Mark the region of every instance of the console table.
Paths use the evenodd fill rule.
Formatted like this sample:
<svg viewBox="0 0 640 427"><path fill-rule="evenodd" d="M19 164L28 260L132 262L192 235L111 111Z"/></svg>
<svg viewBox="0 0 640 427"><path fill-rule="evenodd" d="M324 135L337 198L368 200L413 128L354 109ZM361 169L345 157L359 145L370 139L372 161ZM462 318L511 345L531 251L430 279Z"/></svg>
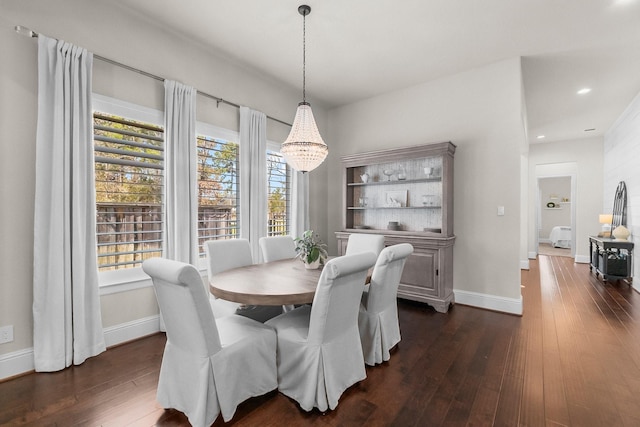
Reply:
<svg viewBox="0 0 640 427"><path fill-rule="evenodd" d="M632 278L632 262L634 243L629 241L625 241L602 237L590 236L589 241L591 258L590 267L590 271L595 270L596 277L601 274L604 281L626 279L630 281Z"/></svg>

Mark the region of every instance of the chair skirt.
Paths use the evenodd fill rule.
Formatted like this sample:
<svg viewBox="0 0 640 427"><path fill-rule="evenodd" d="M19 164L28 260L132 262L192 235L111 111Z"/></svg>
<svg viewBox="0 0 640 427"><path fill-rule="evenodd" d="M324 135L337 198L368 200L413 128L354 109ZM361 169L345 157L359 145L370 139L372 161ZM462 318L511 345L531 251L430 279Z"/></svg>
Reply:
<svg viewBox="0 0 640 427"><path fill-rule="evenodd" d="M307 342L308 329L311 307L307 305L286 313L267 322L267 325L274 327L277 331L278 353L278 388L280 392L297 401L303 410L310 411L315 407L322 411L329 409L335 409L343 392L352 385L366 378L361 345L357 325L351 328L334 341L315 345Z"/></svg>

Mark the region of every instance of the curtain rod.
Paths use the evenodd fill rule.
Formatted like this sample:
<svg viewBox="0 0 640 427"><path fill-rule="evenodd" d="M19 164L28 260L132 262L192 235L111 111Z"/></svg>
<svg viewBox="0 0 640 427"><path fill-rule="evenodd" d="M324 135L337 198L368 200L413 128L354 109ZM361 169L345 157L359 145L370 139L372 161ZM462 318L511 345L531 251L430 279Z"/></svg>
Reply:
<svg viewBox="0 0 640 427"><path fill-rule="evenodd" d="M159 81L164 82L166 79L139 69L93 53L94 58L145 76ZM214 96L204 92L197 90L197 93L201 95L216 101L216 105L218 108L220 103L228 105L233 107L240 108L240 105L226 100L222 98ZM24 26L16 25L14 30L19 34L33 38L38 38L40 34ZM291 124L276 118L267 115L266 118L271 120L288 126L293 126Z"/></svg>

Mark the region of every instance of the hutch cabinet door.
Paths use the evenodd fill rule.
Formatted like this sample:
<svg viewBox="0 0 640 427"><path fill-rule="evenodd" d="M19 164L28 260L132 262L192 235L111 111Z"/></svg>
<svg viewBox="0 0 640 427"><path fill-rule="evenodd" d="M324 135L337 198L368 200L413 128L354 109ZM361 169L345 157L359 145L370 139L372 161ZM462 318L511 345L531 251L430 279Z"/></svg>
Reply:
<svg viewBox="0 0 640 427"><path fill-rule="evenodd" d="M419 298L423 296L427 296L438 297L437 275L439 267L438 264L438 250L428 249L417 249L407 259L400 282L398 295L401 299L405 294Z"/></svg>

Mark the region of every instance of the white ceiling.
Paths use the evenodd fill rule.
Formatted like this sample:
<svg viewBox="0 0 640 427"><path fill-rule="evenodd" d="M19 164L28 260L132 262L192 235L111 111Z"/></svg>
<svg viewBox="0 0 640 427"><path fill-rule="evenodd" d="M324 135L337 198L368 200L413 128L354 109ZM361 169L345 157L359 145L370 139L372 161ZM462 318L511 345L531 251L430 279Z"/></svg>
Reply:
<svg viewBox="0 0 640 427"><path fill-rule="evenodd" d="M205 45L217 54L257 70L301 90L302 84L302 17L297 10L299 4L309 4L313 10L307 18L307 97L334 107L513 57L523 56L523 71L530 141L537 142L536 135L545 134L544 142L602 135L640 91L640 0L302 0L225 0L115 0L119 4L164 27ZM575 95L581 87L591 87L593 92L582 96Z"/></svg>

